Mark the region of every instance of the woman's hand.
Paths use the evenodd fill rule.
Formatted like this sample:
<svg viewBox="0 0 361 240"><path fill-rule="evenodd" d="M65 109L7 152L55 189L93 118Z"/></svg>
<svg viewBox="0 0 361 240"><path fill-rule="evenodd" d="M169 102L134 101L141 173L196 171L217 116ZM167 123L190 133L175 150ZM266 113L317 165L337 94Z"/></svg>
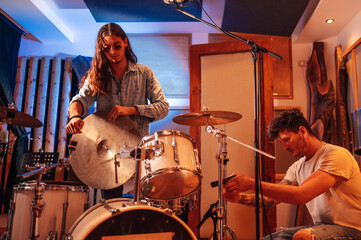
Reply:
<svg viewBox="0 0 361 240"><path fill-rule="evenodd" d="M75 117L71 119L66 126L66 131L70 134L82 133L81 129L83 128L84 124L84 122L81 117Z"/></svg>
<svg viewBox="0 0 361 240"><path fill-rule="evenodd" d="M139 113L136 107L127 107L116 105L110 111L108 117L110 121L117 121L115 120L119 117L117 116L123 115L127 116L132 115L139 115Z"/></svg>

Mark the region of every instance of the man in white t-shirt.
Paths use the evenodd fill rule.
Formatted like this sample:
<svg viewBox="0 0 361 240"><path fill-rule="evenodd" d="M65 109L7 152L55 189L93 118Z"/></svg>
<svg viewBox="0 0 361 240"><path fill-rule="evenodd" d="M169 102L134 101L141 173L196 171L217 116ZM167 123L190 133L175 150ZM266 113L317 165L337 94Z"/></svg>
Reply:
<svg viewBox="0 0 361 240"><path fill-rule="evenodd" d="M306 204L315 225L286 228L262 239L290 239L297 240L328 239L361 239L361 175L359 167L356 161L349 151L341 147L325 143L317 139L313 134L309 124L300 111L295 109L282 112L279 116L274 119L269 126L267 134L270 140L279 139L286 150L300 159L291 165L280 184L262 182L262 191L264 195L264 206L269 207L281 202L301 205ZM225 200L253 206L255 205L255 195L242 193L255 188L254 179L237 173L235 177L227 182L224 186L223 193Z"/></svg>

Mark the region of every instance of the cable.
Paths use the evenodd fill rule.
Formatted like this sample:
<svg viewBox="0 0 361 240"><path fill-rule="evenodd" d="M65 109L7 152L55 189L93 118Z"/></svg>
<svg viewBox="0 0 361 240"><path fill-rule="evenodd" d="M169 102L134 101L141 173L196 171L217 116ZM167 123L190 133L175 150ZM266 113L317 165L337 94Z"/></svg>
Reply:
<svg viewBox="0 0 361 240"><path fill-rule="evenodd" d="M264 216L267 228L269 232L270 239L273 240L272 234L271 233L270 228L267 217L266 213L266 209L264 201L263 193L262 188L262 182L260 178L259 180L259 184L260 188L259 186L262 201L262 205L263 211ZM260 176L260 169L258 169L259 173Z"/></svg>
<svg viewBox="0 0 361 240"><path fill-rule="evenodd" d="M201 0L197 0L198 3L202 10L207 16L211 21L218 29L219 30L223 32L223 31L213 20L206 11L203 7L200 1Z"/></svg>
<svg viewBox="0 0 361 240"><path fill-rule="evenodd" d="M262 201L262 205L264 216L266 223L268 231L269 231L271 240L273 240L273 237L272 237L269 225L267 218L266 211L266 207L265 207L263 195L261 183L261 179L259 179L260 192ZM202 10L207 16L214 25L215 26L216 26L218 30L229 36L229 34L224 30L218 26L207 12L203 7L200 1L201 0L197 0L198 3ZM258 170L260 176L260 167Z"/></svg>

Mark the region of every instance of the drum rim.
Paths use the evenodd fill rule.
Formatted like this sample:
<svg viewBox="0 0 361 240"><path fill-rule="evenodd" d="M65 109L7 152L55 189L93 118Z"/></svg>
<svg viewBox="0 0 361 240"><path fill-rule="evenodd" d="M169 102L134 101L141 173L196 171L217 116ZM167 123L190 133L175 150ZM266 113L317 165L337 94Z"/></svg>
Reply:
<svg viewBox="0 0 361 240"><path fill-rule="evenodd" d="M192 137L188 134L184 132L177 130L162 130L164 131L159 131L149 135L143 137L138 145L138 146L142 146L143 145L149 141L155 140L155 134L158 134L158 136L166 136L175 135L187 138L190 140L194 148L195 148L195 142Z"/></svg>
<svg viewBox="0 0 361 240"><path fill-rule="evenodd" d="M135 209L136 210L155 210L175 219L178 222L184 227L192 239L197 240L197 239L194 233L190 227L178 217L176 216L174 212L166 209L163 209L148 205L149 204L140 203L136 203L129 201L127 206L123 207L122 208L118 213L113 215L110 212L110 215L103 219L100 220L102 220L99 224L114 216L121 214L125 212L133 210L134 207ZM66 239L73 239L72 235L74 231L81 221L87 216L94 210L104 206L105 205L100 202L85 211L74 223L66 234ZM108 203L118 202L122 202L119 200L125 199L129 199L127 198L112 198L114 199L104 200ZM89 235L89 233L95 228L90 228L92 229L87 229L87 233L86 233L85 237Z"/></svg>
<svg viewBox="0 0 361 240"><path fill-rule="evenodd" d="M48 191L57 190L63 190L75 192L89 192L89 187L85 185L70 185L52 184L48 184L44 182L42 182L41 181L40 186L44 188L45 192L47 189ZM24 182L14 185L13 189L14 191L25 190L34 190L36 186L36 182L34 181L27 181L29 182Z"/></svg>
<svg viewBox="0 0 361 240"><path fill-rule="evenodd" d="M89 208L78 217L78 218L69 229L67 233L66 232L67 239L72 239L72 234L75 229L83 219L87 217L91 212L101 207L104 207L104 205L102 202L98 202L98 203ZM127 203L130 203L132 199L130 198L112 198L114 199L103 200L106 201L109 205L109 203L116 202L127 199L128 200ZM121 213L120 211L119 215Z"/></svg>
<svg viewBox="0 0 361 240"><path fill-rule="evenodd" d="M177 199L186 197L198 190L201 185L202 175L197 171L189 169L182 167L168 167L170 168L165 168L159 169L153 172L152 173L152 177L149 178L148 176L143 177L140 181L140 183L141 185L147 183L146 181L149 179L153 178L154 175L160 175L164 173L172 173L182 171L187 171L192 173L197 177L199 181L198 185L194 190L187 194L179 197L173 198L164 199L162 198L154 198L150 197L143 193L142 188L141 189L143 195L150 199L155 200L166 200L164 201L171 200L175 200Z"/></svg>

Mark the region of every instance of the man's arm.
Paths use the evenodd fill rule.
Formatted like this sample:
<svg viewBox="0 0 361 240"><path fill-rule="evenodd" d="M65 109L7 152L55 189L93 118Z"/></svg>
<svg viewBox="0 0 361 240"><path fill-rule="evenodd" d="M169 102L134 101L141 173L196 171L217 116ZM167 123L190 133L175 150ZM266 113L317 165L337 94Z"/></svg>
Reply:
<svg viewBox="0 0 361 240"><path fill-rule="evenodd" d="M241 193L240 195L240 199L238 202L238 203L251 206L255 206L256 204L256 198L255 194L245 194ZM259 206L262 207L269 208L276 205L280 203L279 201L276 201L268 197L264 196L260 196L259 199L261 205ZM297 184L288 180L284 179L278 184L290 185L297 186ZM263 205L261 204L263 201Z"/></svg>
<svg viewBox="0 0 361 240"><path fill-rule="evenodd" d="M263 193L267 196L279 201L294 204L303 205L319 195L325 192L335 184L343 178L326 172L318 170L311 175L299 186L295 186L283 185L276 187L269 183L262 183L263 189Z"/></svg>
<svg viewBox="0 0 361 240"><path fill-rule="evenodd" d="M262 182L262 190L264 195L276 201L294 204L303 205L312 199L321 194L325 192L330 188L336 183L342 179L342 177L330 174L321 170L318 170L309 177L299 186L288 185L282 184L277 184L266 182ZM226 192L244 192L250 190L254 190L254 179L241 174L237 174L237 176L227 182L224 186Z"/></svg>

